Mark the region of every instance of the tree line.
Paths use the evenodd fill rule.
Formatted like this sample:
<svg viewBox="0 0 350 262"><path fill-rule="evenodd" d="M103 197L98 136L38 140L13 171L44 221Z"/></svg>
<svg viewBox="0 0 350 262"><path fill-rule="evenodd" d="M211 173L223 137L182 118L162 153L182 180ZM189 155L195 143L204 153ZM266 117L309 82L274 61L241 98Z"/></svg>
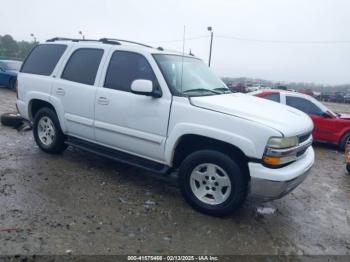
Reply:
<svg viewBox="0 0 350 262"><path fill-rule="evenodd" d="M0 58L5 59L5 58L10 59L12 59L23 60L34 46L38 43L36 42L18 41L14 40L12 36L7 34L5 35L0 35Z"/></svg>

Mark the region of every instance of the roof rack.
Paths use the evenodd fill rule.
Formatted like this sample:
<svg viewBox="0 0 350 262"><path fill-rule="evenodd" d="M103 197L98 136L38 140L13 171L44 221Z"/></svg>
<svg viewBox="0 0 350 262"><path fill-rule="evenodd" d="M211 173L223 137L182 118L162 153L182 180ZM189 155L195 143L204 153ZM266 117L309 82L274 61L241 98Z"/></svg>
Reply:
<svg viewBox="0 0 350 262"><path fill-rule="evenodd" d="M51 39L46 40L46 42L64 41L81 42L99 42L118 45L120 45L122 44L116 41L104 41L93 39L82 39L66 38L60 37L56 37Z"/></svg>
<svg viewBox="0 0 350 262"><path fill-rule="evenodd" d="M68 38L58 37L54 37L54 38L46 40L46 42L64 41L81 42L100 42L106 44L122 45L121 44L121 42L129 43L133 44L138 45L149 48L154 48L152 46L137 42L126 40L109 38L93 39L80 39ZM164 48L162 47L157 47L156 49L160 51L164 51Z"/></svg>

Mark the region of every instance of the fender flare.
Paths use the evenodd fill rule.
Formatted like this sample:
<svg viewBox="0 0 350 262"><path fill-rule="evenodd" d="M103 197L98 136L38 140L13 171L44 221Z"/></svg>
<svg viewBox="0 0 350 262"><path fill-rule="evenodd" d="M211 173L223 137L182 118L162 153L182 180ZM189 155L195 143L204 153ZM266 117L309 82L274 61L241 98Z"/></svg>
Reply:
<svg viewBox="0 0 350 262"><path fill-rule="evenodd" d="M28 116L29 119L32 120L34 116L31 115L31 105L33 100L40 100L49 104L53 107L56 112L61 128L63 132L66 132L66 127L64 119L61 117L64 115L64 111L60 103L51 97L50 94L45 94L40 92L32 91L33 92L28 92L26 97L28 102L27 112Z"/></svg>
<svg viewBox="0 0 350 262"><path fill-rule="evenodd" d="M176 125L169 135L165 145L165 162L171 166L172 166L174 154L176 148L179 142L184 135L196 135L222 141L238 148L248 157L252 157L257 155L257 153L253 142L249 140L245 137L223 130L206 126L196 124L188 123L182 123L177 125Z"/></svg>

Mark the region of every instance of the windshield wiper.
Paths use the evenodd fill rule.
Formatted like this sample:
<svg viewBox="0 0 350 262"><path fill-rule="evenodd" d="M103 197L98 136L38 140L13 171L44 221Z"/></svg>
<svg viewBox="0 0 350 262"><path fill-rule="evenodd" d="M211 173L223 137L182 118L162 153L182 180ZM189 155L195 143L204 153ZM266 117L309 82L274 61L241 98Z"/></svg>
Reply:
<svg viewBox="0 0 350 262"><path fill-rule="evenodd" d="M215 88L212 90L219 91L223 91L224 93L229 92L231 93L231 90L229 88L225 87L218 87L220 88Z"/></svg>
<svg viewBox="0 0 350 262"><path fill-rule="evenodd" d="M221 94L221 92L216 92L218 91L202 88L199 88L195 89L191 89L183 91L183 93L198 92L203 92L203 91L212 93L217 94Z"/></svg>

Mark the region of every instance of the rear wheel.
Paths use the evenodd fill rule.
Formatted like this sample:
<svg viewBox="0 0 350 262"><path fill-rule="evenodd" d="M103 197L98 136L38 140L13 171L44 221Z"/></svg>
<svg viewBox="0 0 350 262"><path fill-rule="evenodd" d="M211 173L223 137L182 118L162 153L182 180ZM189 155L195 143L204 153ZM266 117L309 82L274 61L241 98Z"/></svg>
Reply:
<svg viewBox="0 0 350 262"><path fill-rule="evenodd" d="M48 153L55 154L63 152L67 147L65 143L65 137L61 129L58 118L56 114L52 109L48 108L41 108L36 114L34 118L33 128L33 132L35 140L38 146L44 151Z"/></svg>
<svg viewBox="0 0 350 262"><path fill-rule="evenodd" d="M183 162L180 167L179 180L181 190L185 199L194 209L207 214L215 216L224 216L230 214L239 208L245 198L247 189L247 180L236 162L226 155L220 152L211 150L200 150L189 155Z"/></svg>

